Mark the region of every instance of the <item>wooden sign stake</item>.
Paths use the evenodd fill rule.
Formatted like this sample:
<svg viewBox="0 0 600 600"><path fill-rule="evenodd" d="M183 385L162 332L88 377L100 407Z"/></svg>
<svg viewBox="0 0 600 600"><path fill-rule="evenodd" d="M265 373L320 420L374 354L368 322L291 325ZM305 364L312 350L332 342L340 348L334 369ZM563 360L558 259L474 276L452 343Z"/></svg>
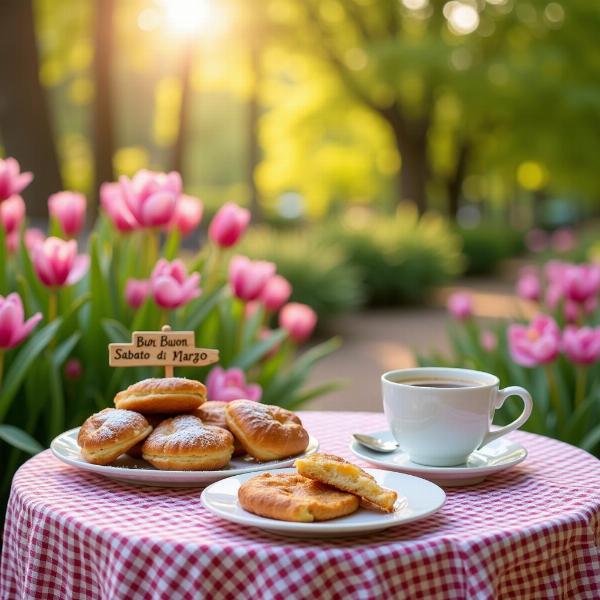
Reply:
<svg viewBox="0 0 600 600"><path fill-rule="evenodd" d="M193 331L173 331L169 325L164 325L159 331L132 332L132 343L109 343L109 365L115 367L154 366L162 366L165 370L165 377L174 377L174 366L188 366L199 367L215 363L219 360L219 351L215 349L195 348L195 335Z"/></svg>

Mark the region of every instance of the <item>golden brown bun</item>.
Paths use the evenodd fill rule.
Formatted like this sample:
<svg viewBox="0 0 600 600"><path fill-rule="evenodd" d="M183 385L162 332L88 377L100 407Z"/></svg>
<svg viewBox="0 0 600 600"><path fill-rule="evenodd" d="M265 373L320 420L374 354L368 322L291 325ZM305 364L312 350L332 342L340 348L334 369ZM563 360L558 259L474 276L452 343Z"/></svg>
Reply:
<svg viewBox="0 0 600 600"><path fill-rule="evenodd" d="M323 521L347 515L356 511L359 506L359 499L354 495L340 491L296 474L275 474L266 473L256 476L243 483L238 492L238 498L241 505L244 509L258 515L278 520L302 522Z"/></svg>
<svg viewBox="0 0 600 600"><path fill-rule="evenodd" d="M197 409L191 413L201 419L204 424L208 425L212 425L229 430L225 416L225 408L228 403L223 401L207 401ZM233 456L237 456L245 453L245 451L238 439L234 437L234 451Z"/></svg>
<svg viewBox="0 0 600 600"><path fill-rule="evenodd" d="M152 432L152 427L142 415L128 410L107 408L91 416L84 422L78 434L78 442L83 458L90 463L101 465L106 465L111 463L122 454L127 452L140 441L146 438Z"/></svg>
<svg viewBox="0 0 600 600"><path fill-rule="evenodd" d="M350 463L339 457L328 454L316 453L306 457L297 459L295 465L299 473L304 476L356 495L367 501L372 505L386 512L393 512L397 496L396 492L381 487L372 476L359 467Z"/></svg>
<svg viewBox="0 0 600 600"><path fill-rule="evenodd" d="M162 421L146 440L142 448L143 458L157 468L165 470L207 470L220 469L229 463L233 450L233 437L230 432L219 427L204 425L200 419L192 415L181 415Z"/></svg>
<svg viewBox="0 0 600 600"><path fill-rule="evenodd" d="M309 444L309 437L300 420L296 415L285 409L248 400L236 400L228 403L225 412L228 428L240 442L248 454L261 461L275 460L296 455L304 451Z"/></svg>
<svg viewBox="0 0 600 600"><path fill-rule="evenodd" d="M157 427L162 421L170 417L172 415L164 414L146 414L142 416L144 416L153 429ZM140 441L127 451L128 455L135 458L142 458L142 449L144 440Z"/></svg>
<svg viewBox="0 0 600 600"><path fill-rule="evenodd" d="M200 406L206 400L206 389L204 385L197 381L184 378L169 377L171 378L151 378L140 381L130 386L116 395L114 401L116 407L126 409L138 411L144 413L162 413L175 414L192 411Z"/></svg>

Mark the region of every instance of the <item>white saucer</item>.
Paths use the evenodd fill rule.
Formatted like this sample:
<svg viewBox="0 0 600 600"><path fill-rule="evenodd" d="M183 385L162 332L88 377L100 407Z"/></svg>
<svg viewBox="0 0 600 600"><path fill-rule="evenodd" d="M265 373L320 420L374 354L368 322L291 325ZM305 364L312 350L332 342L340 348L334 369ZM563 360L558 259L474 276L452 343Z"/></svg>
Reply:
<svg viewBox="0 0 600 600"><path fill-rule="evenodd" d="M354 514L324 522L302 523L276 520L255 515L244 510L238 502L238 491L242 483L257 474L252 473L230 477L212 484L202 492L201 499L203 504L211 513L228 521L247 526L259 528L274 533L297 537L327 537L344 536L378 531L425 518L439 510L444 504L446 496L443 490L429 481L413 476L375 469L366 469L382 486L394 490L399 494L394 513L386 513L359 508ZM296 469L282 469L274 473L296 473Z"/></svg>
<svg viewBox="0 0 600 600"><path fill-rule="evenodd" d="M523 461L527 456L527 450L520 444L505 436L487 445L471 454L466 464L453 467L440 467L426 466L411 462L407 454L400 449L392 453L386 454L375 452L361 445L355 439L349 448L358 457L373 465L399 472L408 473L425 478L444 486L464 486L479 483L488 476L514 466ZM395 441L390 431L381 431L369 434L374 437L387 441Z"/></svg>
<svg viewBox="0 0 600 600"><path fill-rule="evenodd" d="M202 487L219 480L234 475L268 469L277 469L291 466L298 457L308 455L317 451L319 443L313 436L309 436L309 444L305 452L296 456L277 461L259 462L248 456L235 457L230 461L229 466L221 470L205 471L175 471L157 470L144 460L122 455L110 466L95 465L87 462L82 458L77 441L77 436L80 428L74 428L59 435L51 442L51 449L54 455L63 462L80 469L96 473L103 476L120 481L139 485L165 487Z"/></svg>

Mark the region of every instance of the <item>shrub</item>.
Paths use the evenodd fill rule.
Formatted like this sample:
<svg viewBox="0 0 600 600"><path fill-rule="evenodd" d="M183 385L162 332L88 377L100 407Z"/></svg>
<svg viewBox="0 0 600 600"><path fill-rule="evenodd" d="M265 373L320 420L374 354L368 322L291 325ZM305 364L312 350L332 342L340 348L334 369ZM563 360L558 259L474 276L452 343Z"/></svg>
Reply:
<svg viewBox="0 0 600 600"><path fill-rule="evenodd" d="M489 224L479 226L472 229L458 228L457 232L462 240L463 253L465 257L465 263L466 273L470 275L481 275L494 273L501 261L519 254L524 251L524 234L509 227Z"/></svg>
<svg viewBox="0 0 600 600"><path fill-rule="evenodd" d="M430 213L420 218L412 207L402 207L394 217L375 216L368 213L349 215L340 223L329 225L325 234L327 238L336 240L345 252L348 262L359 270L365 289L367 300L370 305L387 305L401 303L415 303L423 300L432 287L445 283L458 274L462 266L459 240L442 217Z"/></svg>
<svg viewBox="0 0 600 600"><path fill-rule="evenodd" d="M249 232L241 247L244 252L254 258L276 262L278 270L293 286L292 300L309 304L317 313L322 321L339 313L356 308L362 304L364 295L358 270L347 262L345 255L340 246L333 240L325 240L317 229L305 229L280 231L267 227L259 227Z"/></svg>

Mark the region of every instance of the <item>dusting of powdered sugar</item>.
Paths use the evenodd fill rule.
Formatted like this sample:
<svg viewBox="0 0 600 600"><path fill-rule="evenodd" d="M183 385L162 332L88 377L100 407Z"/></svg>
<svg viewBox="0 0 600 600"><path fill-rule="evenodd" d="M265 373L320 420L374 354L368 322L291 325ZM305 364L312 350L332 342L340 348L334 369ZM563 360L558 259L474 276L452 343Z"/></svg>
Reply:
<svg viewBox="0 0 600 600"><path fill-rule="evenodd" d="M147 422L142 415L128 410L107 408L93 416L89 419L92 430L91 433L96 440L100 441L111 440L130 429L138 430L147 426Z"/></svg>

